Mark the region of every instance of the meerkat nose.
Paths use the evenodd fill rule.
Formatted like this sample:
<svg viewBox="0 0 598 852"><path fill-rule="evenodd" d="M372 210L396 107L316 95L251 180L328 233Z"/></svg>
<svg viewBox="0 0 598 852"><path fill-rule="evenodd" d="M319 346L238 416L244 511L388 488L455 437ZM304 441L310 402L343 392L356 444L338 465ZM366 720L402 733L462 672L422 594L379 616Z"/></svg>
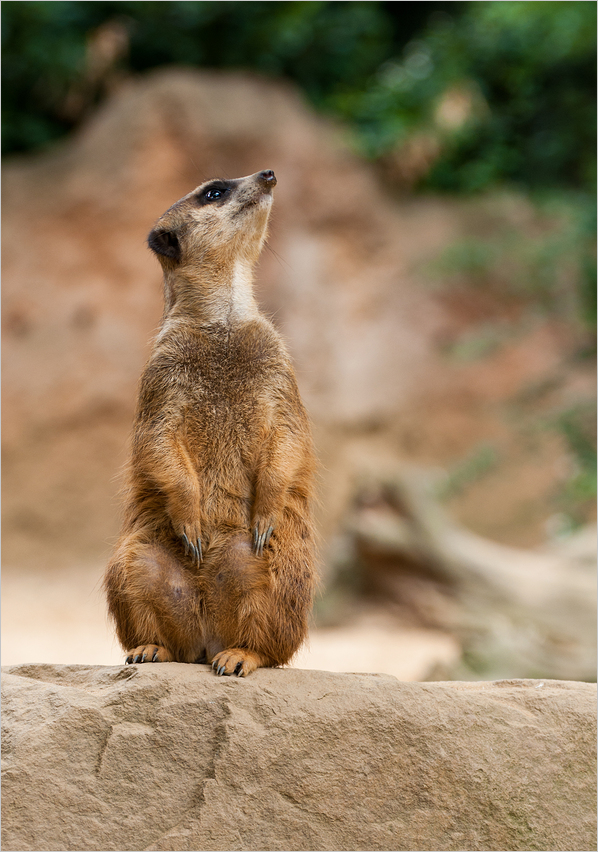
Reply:
<svg viewBox="0 0 598 852"><path fill-rule="evenodd" d="M276 185L277 181L273 170L269 169L263 171L258 174L258 180L270 188L274 187Z"/></svg>

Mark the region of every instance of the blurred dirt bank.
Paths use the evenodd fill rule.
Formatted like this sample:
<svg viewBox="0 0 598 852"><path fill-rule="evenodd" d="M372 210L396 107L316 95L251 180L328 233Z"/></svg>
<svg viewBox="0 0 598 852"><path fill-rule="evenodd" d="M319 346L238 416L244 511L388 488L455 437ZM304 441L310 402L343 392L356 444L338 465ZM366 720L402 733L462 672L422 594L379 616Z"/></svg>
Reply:
<svg viewBox="0 0 598 852"><path fill-rule="evenodd" d="M555 516L554 496L574 462L562 436L541 426L542 418L557 405L592 405L594 372L574 355L581 345L569 321L540 311L531 300L491 288L442 287L430 273L430 260L471 233L483 236L505 225L534 233L542 226L525 200L507 195L464 201L426 197L393 199L369 167L347 152L340 129L314 116L289 86L238 75L168 70L125 84L74 139L46 155L14 159L5 166L3 191L3 478L4 612L13 629L4 663L20 662L34 625L61 623L52 662L116 662L106 643L93 642L103 618L101 600L87 606L118 529L118 471L125 458L138 378L161 315L161 274L144 241L153 222L172 202L209 177L246 174L273 167L278 179L269 246L258 268L258 296L289 342L303 396L313 421L322 470L320 519L324 584L341 590L319 608L321 623L337 626L350 617L359 647L376 642L371 613L383 596L391 609L384 653L372 649L372 670L389 671L388 659L425 645L430 651L420 666L397 676L426 677L438 665L450 672L464 639L448 616L432 618L411 605L423 581L426 591L445 581L418 571L425 559L386 554L385 565L412 565L396 596L372 584L365 612L354 610L361 590L346 590L379 567L366 548L355 554L354 512L365 505L385 514L385 501L366 484L381 471L397 470L395 482L403 482L402 468L436 472L432 490L444 494L448 515L475 533L511 547L542 547ZM102 658L68 656L65 634L76 636ZM463 344L487 335L493 339L462 358ZM388 650L400 625L406 644ZM342 670L355 670L345 646ZM28 649L26 659L43 660ZM440 594L444 614L451 608Z"/></svg>

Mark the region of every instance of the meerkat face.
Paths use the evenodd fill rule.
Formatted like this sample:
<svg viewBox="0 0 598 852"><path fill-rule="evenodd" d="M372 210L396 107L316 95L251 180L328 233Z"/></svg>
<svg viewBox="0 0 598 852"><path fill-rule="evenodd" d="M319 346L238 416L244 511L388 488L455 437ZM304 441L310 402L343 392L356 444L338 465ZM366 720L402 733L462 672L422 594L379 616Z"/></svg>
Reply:
<svg viewBox="0 0 598 852"><path fill-rule="evenodd" d="M164 213L148 236L148 245L157 255L165 267L195 267L214 258L221 262L230 254L233 261L239 259L254 262L259 255L266 233L266 228L272 202L272 190L277 182L273 170L266 170L243 178L227 180L219 179L206 182L178 201Z"/></svg>

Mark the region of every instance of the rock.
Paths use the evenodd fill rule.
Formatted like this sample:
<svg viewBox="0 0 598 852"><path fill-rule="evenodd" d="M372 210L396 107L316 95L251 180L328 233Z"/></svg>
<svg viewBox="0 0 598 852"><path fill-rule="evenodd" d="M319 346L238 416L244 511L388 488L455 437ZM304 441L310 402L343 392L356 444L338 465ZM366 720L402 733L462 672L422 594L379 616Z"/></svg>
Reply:
<svg viewBox="0 0 598 852"><path fill-rule="evenodd" d="M595 848L595 686L575 682L510 681L474 683L406 684L387 676L339 674L293 670L260 670L246 680L215 677L207 666L171 665L118 667L26 665L3 669L3 850L464 850L578 850Z"/></svg>

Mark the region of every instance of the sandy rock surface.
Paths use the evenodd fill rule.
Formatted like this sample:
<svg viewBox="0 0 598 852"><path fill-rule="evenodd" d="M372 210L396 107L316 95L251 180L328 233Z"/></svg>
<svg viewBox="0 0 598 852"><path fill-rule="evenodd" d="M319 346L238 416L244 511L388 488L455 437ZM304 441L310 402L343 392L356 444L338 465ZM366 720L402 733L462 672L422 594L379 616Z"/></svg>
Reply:
<svg viewBox="0 0 598 852"><path fill-rule="evenodd" d="M337 674L294 670L260 670L247 679L218 678L205 666L167 665L121 667L26 665L3 669L3 850L277 850L415 850L435 849L458 850L575 850L595 848L595 687L584 683L549 681L503 681L491 683L406 684L384 675Z"/></svg>

